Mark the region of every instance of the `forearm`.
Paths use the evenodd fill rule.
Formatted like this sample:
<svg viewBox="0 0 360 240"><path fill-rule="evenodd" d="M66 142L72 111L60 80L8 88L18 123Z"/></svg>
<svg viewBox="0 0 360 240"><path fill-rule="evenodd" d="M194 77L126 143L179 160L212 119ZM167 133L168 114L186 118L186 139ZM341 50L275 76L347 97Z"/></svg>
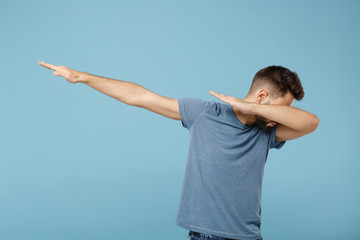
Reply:
<svg viewBox="0 0 360 240"><path fill-rule="evenodd" d="M129 105L135 105L137 99L140 99L140 96L146 93L148 90L140 85L132 82L125 81L108 78L94 75L86 72L82 72L79 78L79 82L83 83L93 88L98 91Z"/></svg>
<svg viewBox="0 0 360 240"><path fill-rule="evenodd" d="M262 117L279 123L296 130L310 132L317 128L319 120L316 115L298 108L290 106L283 105L265 104L261 104L251 103L251 113Z"/></svg>

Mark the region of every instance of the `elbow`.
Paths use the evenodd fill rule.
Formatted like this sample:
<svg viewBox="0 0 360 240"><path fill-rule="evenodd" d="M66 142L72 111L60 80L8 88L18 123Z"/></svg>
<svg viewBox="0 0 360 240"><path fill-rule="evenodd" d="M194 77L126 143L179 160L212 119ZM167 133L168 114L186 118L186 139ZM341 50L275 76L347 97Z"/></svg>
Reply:
<svg viewBox="0 0 360 240"><path fill-rule="evenodd" d="M319 119L315 114L312 121L312 125L311 123L312 127L312 131L315 131L317 128L319 124Z"/></svg>
<svg viewBox="0 0 360 240"><path fill-rule="evenodd" d="M317 129L319 122L319 118L317 116L313 115L313 117L307 120L305 124L305 121L303 127L300 131L305 132L303 133L308 134L315 131Z"/></svg>

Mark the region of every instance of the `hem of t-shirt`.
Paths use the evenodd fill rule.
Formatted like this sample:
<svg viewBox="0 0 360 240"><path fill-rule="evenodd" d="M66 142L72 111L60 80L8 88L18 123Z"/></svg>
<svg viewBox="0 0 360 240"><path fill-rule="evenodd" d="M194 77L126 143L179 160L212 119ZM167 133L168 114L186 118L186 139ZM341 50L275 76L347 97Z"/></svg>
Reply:
<svg viewBox="0 0 360 240"><path fill-rule="evenodd" d="M270 135L269 144L269 149L275 148L276 149L281 149L286 142L287 141L278 141L274 140L276 139L276 132L278 125L274 125L276 126L269 128L269 137ZM270 147L273 146L272 148Z"/></svg>
<svg viewBox="0 0 360 240"><path fill-rule="evenodd" d="M217 236L225 238L239 239L246 240L257 240L262 238L262 236L254 235L243 235L232 233L225 232L219 231L214 230L198 226L185 223L184 222L176 221L176 225L192 231L208 234Z"/></svg>
<svg viewBox="0 0 360 240"><path fill-rule="evenodd" d="M275 141L274 144L274 148L279 149L281 149L286 142L287 141Z"/></svg>
<svg viewBox="0 0 360 240"><path fill-rule="evenodd" d="M184 116L183 103L183 99L181 98L177 98L178 101L179 111L181 118L181 123L184 128L188 128L188 127L185 122L186 122L184 118L183 120Z"/></svg>
<svg viewBox="0 0 360 240"><path fill-rule="evenodd" d="M204 108L202 112L194 119L192 124L190 125L192 126L187 126L186 122L188 121L186 119L181 119L181 122L182 126L186 128L190 131L192 127L202 115L206 112L206 108ZM186 115L184 115L185 111L184 107L183 98L177 98L178 101L179 111L181 118L182 118ZM207 101L208 103L211 101Z"/></svg>

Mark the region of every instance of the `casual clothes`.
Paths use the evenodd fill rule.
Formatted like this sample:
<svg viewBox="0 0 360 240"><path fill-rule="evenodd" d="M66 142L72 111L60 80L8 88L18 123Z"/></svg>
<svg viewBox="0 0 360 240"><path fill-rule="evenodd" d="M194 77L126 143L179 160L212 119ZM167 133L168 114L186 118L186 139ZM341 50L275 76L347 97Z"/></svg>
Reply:
<svg viewBox="0 0 360 240"><path fill-rule="evenodd" d="M188 236L188 240L232 240L234 239L219 237L220 236L211 235L203 233L195 232L190 230ZM261 237L257 240L263 240L263 238Z"/></svg>
<svg viewBox="0 0 360 240"><path fill-rule="evenodd" d="M261 221L261 191L265 165L269 149L274 148L280 149L286 141L275 141L276 129L277 125L264 131L256 126L248 126L242 123L236 116L231 105L225 103L213 101L207 101L197 98L188 98L178 98L182 126L188 129L190 134L190 140L188 156L179 206L176 218L176 225L195 232L231 239L257 240L262 238L260 229Z"/></svg>

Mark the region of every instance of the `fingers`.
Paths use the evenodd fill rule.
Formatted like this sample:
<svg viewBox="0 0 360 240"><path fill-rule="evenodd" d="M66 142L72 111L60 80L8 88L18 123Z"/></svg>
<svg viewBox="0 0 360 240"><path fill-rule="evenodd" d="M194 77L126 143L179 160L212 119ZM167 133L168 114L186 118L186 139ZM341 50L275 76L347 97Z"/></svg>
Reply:
<svg viewBox="0 0 360 240"><path fill-rule="evenodd" d="M210 90L209 92L211 92L209 93L216 97L222 100L225 99L229 98L228 97L228 96L223 94L217 93L215 92Z"/></svg>
<svg viewBox="0 0 360 240"><path fill-rule="evenodd" d="M210 90L210 92L209 90L210 94L212 94L214 96L219 98L220 96L221 98L221 94L215 92Z"/></svg>
<svg viewBox="0 0 360 240"><path fill-rule="evenodd" d="M39 64L40 65L49 69L53 70L57 70L58 69L57 66L43 62L44 61L40 61L38 62Z"/></svg>
<svg viewBox="0 0 360 240"><path fill-rule="evenodd" d="M222 98L219 94L210 90L209 92L211 92L209 93L216 97L220 99L221 101L222 99L220 98Z"/></svg>
<svg viewBox="0 0 360 240"><path fill-rule="evenodd" d="M210 90L209 92L211 92L209 93L216 97L222 101L226 103L229 103L230 105L230 102L228 98L229 97L223 94L220 94Z"/></svg>

